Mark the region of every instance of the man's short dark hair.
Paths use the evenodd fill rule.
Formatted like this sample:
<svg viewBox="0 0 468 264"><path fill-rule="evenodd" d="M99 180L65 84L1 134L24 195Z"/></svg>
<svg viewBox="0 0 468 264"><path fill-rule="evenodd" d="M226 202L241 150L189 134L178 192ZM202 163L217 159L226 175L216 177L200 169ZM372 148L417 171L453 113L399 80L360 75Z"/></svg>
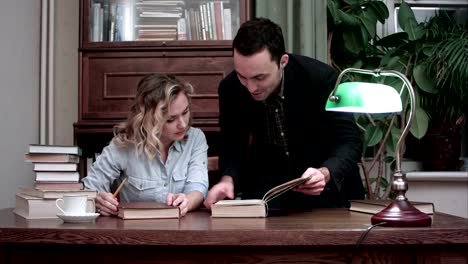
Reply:
<svg viewBox="0 0 468 264"><path fill-rule="evenodd" d="M281 56L285 54L285 45L281 27L267 18L254 18L254 19L244 22L239 29L233 41L233 48L238 52L244 56L249 56L259 52L266 48L271 53L271 60L276 62L279 66Z"/></svg>

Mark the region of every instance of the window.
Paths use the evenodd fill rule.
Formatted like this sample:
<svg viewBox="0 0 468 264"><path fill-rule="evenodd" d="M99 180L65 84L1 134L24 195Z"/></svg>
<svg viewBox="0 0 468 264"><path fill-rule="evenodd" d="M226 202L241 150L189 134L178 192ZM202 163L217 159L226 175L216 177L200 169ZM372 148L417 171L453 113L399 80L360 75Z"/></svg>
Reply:
<svg viewBox="0 0 468 264"><path fill-rule="evenodd" d="M446 11L447 13L460 23L464 23L468 18L468 1L434 1L426 0L422 1L414 0L412 1L406 1L411 7L415 15L416 20L420 23L428 20L438 12L442 10ZM395 32L399 32L403 30L399 26L397 16L398 18L399 6L401 1L395 1L394 16L394 28Z"/></svg>

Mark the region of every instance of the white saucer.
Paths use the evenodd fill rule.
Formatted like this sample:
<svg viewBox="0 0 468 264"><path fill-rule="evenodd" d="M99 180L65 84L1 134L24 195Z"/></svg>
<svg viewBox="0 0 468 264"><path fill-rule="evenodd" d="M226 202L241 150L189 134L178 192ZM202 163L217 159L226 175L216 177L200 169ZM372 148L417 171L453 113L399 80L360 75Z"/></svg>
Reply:
<svg viewBox="0 0 468 264"><path fill-rule="evenodd" d="M98 213L87 213L84 215L71 215L57 214L57 216L65 222L70 223L81 223L94 221L100 214Z"/></svg>

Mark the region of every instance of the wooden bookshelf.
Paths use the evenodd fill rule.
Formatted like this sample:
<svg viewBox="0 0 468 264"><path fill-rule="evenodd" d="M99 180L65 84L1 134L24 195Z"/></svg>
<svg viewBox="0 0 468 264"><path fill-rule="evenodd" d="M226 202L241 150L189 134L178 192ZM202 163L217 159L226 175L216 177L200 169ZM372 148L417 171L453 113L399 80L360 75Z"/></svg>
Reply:
<svg viewBox="0 0 468 264"><path fill-rule="evenodd" d="M172 74L192 83L196 89L192 99L193 126L201 128L205 133L210 147L209 156L217 155L218 128L218 99L217 90L219 82L233 69L231 45L232 39L239 25L251 16L251 0L204 1L194 0L160 1L138 0L133 1L115 0L80 0L79 92L78 120L74 125L74 142L83 149L83 160L92 157L106 145L112 137L112 127L127 117L128 110L135 95L137 83L144 75L155 72ZM82 176L85 176L86 165L82 165ZM206 20L205 28L201 23L201 19ZM231 28L230 34L225 32L226 28ZM165 35L158 39L157 35ZM167 3L164 7L161 2Z"/></svg>

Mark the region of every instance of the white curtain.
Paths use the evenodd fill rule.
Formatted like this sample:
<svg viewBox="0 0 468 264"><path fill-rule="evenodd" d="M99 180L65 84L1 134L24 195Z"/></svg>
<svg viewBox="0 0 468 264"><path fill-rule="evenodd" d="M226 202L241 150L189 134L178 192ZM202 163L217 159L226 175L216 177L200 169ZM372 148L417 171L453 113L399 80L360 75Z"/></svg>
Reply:
<svg viewBox="0 0 468 264"><path fill-rule="evenodd" d="M326 16L327 10L327 4L326 0L255 0L255 16L268 18L281 26L284 34L287 52L305 55L327 63L327 20Z"/></svg>

